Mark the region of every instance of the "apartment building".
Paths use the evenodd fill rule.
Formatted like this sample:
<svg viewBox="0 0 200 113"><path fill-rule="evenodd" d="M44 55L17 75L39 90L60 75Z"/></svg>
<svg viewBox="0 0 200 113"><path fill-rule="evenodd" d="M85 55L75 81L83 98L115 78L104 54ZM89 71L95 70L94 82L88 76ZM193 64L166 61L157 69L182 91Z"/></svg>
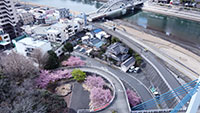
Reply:
<svg viewBox="0 0 200 113"><path fill-rule="evenodd" d="M17 33L16 31L18 30L17 25L18 20L17 11L15 7L16 2L14 1L16 0L0 0L0 27L3 28L4 32L9 34L10 38L12 39L16 37Z"/></svg>

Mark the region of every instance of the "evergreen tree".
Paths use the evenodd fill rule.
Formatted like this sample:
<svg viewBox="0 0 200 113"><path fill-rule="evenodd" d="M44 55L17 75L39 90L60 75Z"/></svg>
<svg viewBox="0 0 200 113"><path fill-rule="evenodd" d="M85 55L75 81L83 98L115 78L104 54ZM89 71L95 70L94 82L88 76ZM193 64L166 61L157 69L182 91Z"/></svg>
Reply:
<svg viewBox="0 0 200 113"><path fill-rule="evenodd" d="M49 51L48 52L48 57L44 67L44 69L48 69L48 70L57 68L59 65L59 59L55 52L51 50Z"/></svg>
<svg viewBox="0 0 200 113"><path fill-rule="evenodd" d="M69 52L67 53L71 54L69 53L73 52L73 45L71 43L67 42L64 46L62 50L65 52Z"/></svg>

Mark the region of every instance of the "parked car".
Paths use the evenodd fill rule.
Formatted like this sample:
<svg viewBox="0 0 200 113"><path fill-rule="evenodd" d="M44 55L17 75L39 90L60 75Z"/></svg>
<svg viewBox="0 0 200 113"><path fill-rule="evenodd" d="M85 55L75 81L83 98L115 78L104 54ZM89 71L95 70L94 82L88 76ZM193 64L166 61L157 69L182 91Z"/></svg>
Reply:
<svg viewBox="0 0 200 113"><path fill-rule="evenodd" d="M81 49L82 48L78 45L77 44L74 48L74 50L78 50L77 51Z"/></svg>
<svg viewBox="0 0 200 113"><path fill-rule="evenodd" d="M128 71L130 73L134 72L135 67L133 66L131 66Z"/></svg>
<svg viewBox="0 0 200 113"><path fill-rule="evenodd" d="M84 54L86 53L86 50L83 48L82 48L78 51Z"/></svg>
<svg viewBox="0 0 200 113"><path fill-rule="evenodd" d="M143 49L144 52L148 52L148 49L146 48Z"/></svg>
<svg viewBox="0 0 200 113"><path fill-rule="evenodd" d="M138 67L134 68L134 73L139 73L140 69L141 68Z"/></svg>

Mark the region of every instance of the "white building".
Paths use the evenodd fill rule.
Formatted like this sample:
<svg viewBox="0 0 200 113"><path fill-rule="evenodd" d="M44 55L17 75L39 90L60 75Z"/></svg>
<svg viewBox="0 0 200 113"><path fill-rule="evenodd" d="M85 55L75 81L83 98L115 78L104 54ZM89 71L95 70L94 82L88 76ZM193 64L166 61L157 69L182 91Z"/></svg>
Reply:
<svg viewBox="0 0 200 113"><path fill-rule="evenodd" d="M43 40L33 39L35 38L30 37L27 37L23 38L19 40L13 40L12 42L14 43L16 51L21 54L25 56L30 56L34 49L40 49L43 54L43 55L48 51L52 49L51 44L50 42Z"/></svg>
<svg viewBox="0 0 200 113"><path fill-rule="evenodd" d="M24 25L33 24L34 22L34 15L31 13L30 13L27 11L23 9L17 9L18 12L21 20L23 24Z"/></svg>
<svg viewBox="0 0 200 113"><path fill-rule="evenodd" d="M10 42L10 38L9 34L5 33L1 27L0 30L0 45L5 47L6 45L10 44L11 40Z"/></svg>
<svg viewBox="0 0 200 113"><path fill-rule="evenodd" d="M11 38L15 38L16 36L16 27L18 20L17 11L15 7L16 2L13 0L0 0L0 27L2 27L5 33L8 33Z"/></svg>
<svg viewBox="0 0 200 113"><path fill-rule="evenodd" d="M59 18L60 16L58 11L55 11L55 12L47 14L45 17L45 24L54 24L58 22L59 20Z"/></svg>
<svg viewBox="0 0 200 113"><path fill-rule="evenodd" d="M64 23L56 23L58 24L54 24L49 27L47 31L47 37L48 41L60 43L66 42L64 41L68 40L69 36L67 29L66 29L68 25Z"/></svg>
<svg viewBox="0 0 200 113"><path fill-rule="evenodd" d="M109 38L111 36L104 31L102 31L97 33L96 32L95 37L96 37L100 39L105 38Z"/></svg>

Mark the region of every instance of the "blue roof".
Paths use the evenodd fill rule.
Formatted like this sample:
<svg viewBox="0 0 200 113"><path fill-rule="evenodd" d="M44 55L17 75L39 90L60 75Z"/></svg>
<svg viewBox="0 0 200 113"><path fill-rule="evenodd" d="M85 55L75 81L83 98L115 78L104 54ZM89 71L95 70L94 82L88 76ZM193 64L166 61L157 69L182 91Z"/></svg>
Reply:
<svg viewBox="0 0 200 113"><path fill-rule="evenodd" d="M92 31L95 33L97 33L102 31L103 30L99 28Z"/></svg>
<svg viewBox="0 0 200 113"><path fill-rule="evenodd" d="M97 39L93 39L90 41L92 44L92 45L98 48L99 48L104 44L106 43L100 40L101 39L95 38Z"/></svg>

